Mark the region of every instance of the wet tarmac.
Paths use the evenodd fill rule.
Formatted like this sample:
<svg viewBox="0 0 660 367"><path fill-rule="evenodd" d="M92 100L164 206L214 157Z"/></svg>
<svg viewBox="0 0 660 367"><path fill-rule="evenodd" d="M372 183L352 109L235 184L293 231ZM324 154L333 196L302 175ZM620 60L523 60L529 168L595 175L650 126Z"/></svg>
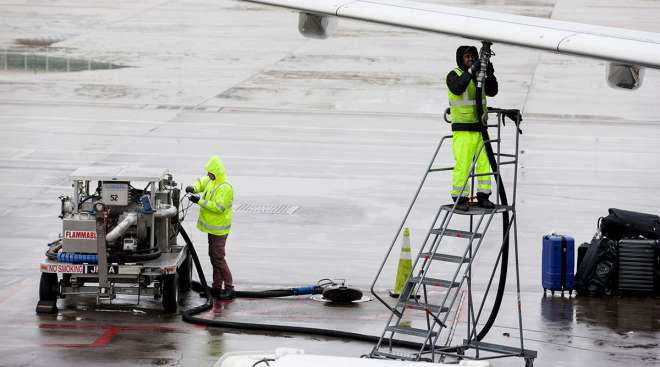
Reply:
<svg viewBox="0 0 660 367"><path fill-rule="evenodd" d="M447 103L443 76L453 67L455 47L469 41L355 22L341 22L336 38L321 41L299 37L295 13L237 1L202 1L72 2L6 2L0 5L0 61L4 49L39 53L30 47L48 47L48 56L132 66L120 69L46 73L0 69L0 241L0 348L3 366L140 365L211 366L225 351L270 350L282 346L302 348L308 353L357 356L370 352L372 344L298 335L209 328L182 323L180 316L163 314L157 301L124 297L113 306L95 307L92 298L61 299L57 315L34 315L38 295L39 267L47 244L61 233L59 195L70 193L69 174L82 165L168 166L180 183L192 183L211 154L221 154L236 192L236 214L228 245L229 261L239 288L249 290L308 285L326 277L343 279L366 292L440 137L450 132L441 115ZM535 366L574 366L586 363L601 366L650 366L660 364L660 304L657 298L614 297L594 298L544 297L540 282L540 237L552 231L573 235L578 243L588 241L596 230L596 222L611 206L658 214L660 108L657 99L660 73L647 70L642 88L636 92L616 91L605 86L605 62L565 57L496 45L494 63L501 91L491 105L522 108L525 116L517 201L525 347L540 352ZM217 303L204 318L328 328L376 335L383 329L388 312L374 300L349 307L334 307L305 297L263 300L243 299ZM445 4L660 32L658 4L642 1L620 2L558 1L435 1ZM513 272L509 272L509 289L488 341L519 346ZM410 222L414 250L430 223L427 210L448 198L449 176L436 178L422 208ZM487 241L476 262L475 288L482 291L497 253L495 240ZM195 241L207 274L210 270L204 236L193 227L197 212L190 212L184 224ZM376 289L384 294L394 281L394 263L389 263ZM192 293L181 304L182 310L204 301ZM522 359L494 361L494 366L523 366ZM440 159L450 165L450 150L442 148ZM457 340L467 320L461 315Z"/></svg>

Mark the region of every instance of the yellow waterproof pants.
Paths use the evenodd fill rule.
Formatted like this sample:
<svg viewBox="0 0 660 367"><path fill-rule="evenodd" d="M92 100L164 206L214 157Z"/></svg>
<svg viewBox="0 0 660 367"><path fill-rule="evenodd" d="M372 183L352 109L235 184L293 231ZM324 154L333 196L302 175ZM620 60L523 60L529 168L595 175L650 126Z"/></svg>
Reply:
<svg viewBox="0 0 660 367"><path fill-rule="evenodd" d="M464 191L462 191L466 179L470 173L470 167L483 141L482 136L480 132L466 131L454 131L452 140L453 146L453 151L455 163L453 173L451 196L456 197L462 196L467 197L470 193L471 180L468 181ZM490 167L485 148L483 148L480 153L476 165L476 174L490 173ZM491 180L490 175L476 176L477 184L477 193L491 194Z"/></svg>

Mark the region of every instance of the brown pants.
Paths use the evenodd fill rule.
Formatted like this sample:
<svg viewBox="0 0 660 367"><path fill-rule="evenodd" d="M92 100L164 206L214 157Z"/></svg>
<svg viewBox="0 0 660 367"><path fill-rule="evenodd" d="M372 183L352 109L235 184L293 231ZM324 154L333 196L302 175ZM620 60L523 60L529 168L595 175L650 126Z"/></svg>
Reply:
<svg viewBox="0 0 660 367"><path fill-rule="evenodd" d="M213 269L213 282L212 287L218 289L222 289L223 283L224 281L224 289L233 289L233 281L231 272L225 258L225 248L228 235L217 236L219 235L208 234L209 254L210 259Z"/></svg>

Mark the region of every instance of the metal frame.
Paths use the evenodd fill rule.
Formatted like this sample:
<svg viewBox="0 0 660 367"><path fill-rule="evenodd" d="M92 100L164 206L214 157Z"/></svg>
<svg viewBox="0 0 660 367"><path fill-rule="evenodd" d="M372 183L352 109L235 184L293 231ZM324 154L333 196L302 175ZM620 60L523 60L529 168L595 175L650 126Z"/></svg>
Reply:
<svg viewBox="0 0 660 367"><path fill-rule="evenodd" d="M501 128L504 123L505 114L512 110L492 109L488 112L497 114L497 124L487 126L497 128L497 137L489 142L496 145L497 171L486 174L475 174L477 158L485 147L485 142L481 144L470 167L469 174L463 185L464 191L472 181L471 190L474 194L474 178L484 175L495 175L495 193L501 186L501 166L514 165L511 205L503 206L497 196L495 209L472 208L467 212L456 211L457 201L452 205L441 205L437 211L423 241L413 265L411 274L395 306L390 306L374 289L398 239L430 173L452 171L453 167L434 168L434 163L443 144L451 135L442 137L431 159L427 169L399 226L371 286L372 295L391 311L387 324L369 357L410 360L443 361L447 357L476 360L482 360L515 356L524 358L527 366L532 366L536 351L525 350L522 327L518 255L516 202L519 137L518 120L515 129L515 152L511 154L501 153L502 135ZM513 235L520 344L519 348L486 343L477 340L477 327L502 256L504 242L509 239L512 228ZM511 213L497 259L494 265L481 303L474 302L472 286L472 263L482 244L486 233L495 215L506 212ZM450 346L454 326L448 328L447 321L452 311L456 316L460 308L454 310L454 305L465 283L467 286L467 306L468 310L467 337L462 344ZM396 333L416 336L422 340L421 347L415 354L402 353L394 350L392 341ZM462 256L439 254L442 238L449 236L466 238L468 242ZM450 280L433 279L427 276L434 259L458 263ZM408 308L424 310L426 318L426 329L401 328L400 321ZM469 215L469 231L448 229L454 214ZM447 290L439 303L431 306L426 286L440 286ZM448 330L444 345L437 345L444 329ZM452 320L455 326L457 316ZM445 215L438 221L443 211ZM423 303L418 302L422 296ZM474 350L473 354L465 353Z"/></svg>

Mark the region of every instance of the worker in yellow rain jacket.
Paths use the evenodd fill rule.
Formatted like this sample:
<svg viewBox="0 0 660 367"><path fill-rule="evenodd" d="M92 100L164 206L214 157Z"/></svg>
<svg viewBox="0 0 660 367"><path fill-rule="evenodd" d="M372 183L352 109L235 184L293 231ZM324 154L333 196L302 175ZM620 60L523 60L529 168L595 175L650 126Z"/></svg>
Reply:
<svg viewBox="0 0 660 367"><path fill-rule="evenodd" d="M460 210L468 210L470 187L470 179L464 190L463 187L468 176L470 167L483 141L481 133L482 126L477 114L476 77L480 67L477 48L472 46L460 46L455 54L458 67L449 72L446 79L453 137L452 141L455 164L453 171L451 195L454 201L458 201L456 208ZM491 209L495 206L489 199L491 192L491 180L490 175L478 175L490 173L490 166L485 149L482 149L476 162L477 200L480 207ZM487 75L481 98L483 102L484 111L487 111L486 96L493 97L498 93L498 84L492 64L488 64Z"/></svg>
<svg viewBox="0 0 660 367"><path fill-rule="evenodd" d="M227 238L231 228L232 217L233 189L226 176L225 168L219 157L216 155L211 157L205 167L207 175L198 179L193 186L186 187L185 191L191 194L190 201L199 205L200 209L197 225L198 229L208 234L209 255L213 270L212 292L221 298L230 299L235 297L233 278L225 257L226 253L225 249ZM202 195L193 195L198 193Z"/></svg>

